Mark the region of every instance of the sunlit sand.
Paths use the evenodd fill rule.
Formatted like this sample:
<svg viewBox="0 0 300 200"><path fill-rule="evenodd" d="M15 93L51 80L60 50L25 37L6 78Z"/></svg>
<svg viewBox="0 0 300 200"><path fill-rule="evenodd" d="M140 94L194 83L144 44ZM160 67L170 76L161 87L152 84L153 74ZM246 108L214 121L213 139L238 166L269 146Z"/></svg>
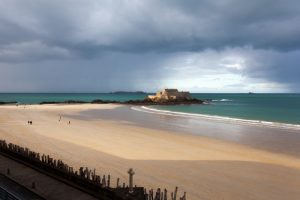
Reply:
<svg viewBox="0 0 300 200"><path fill-rule="evenodd" d="M171 191L177 185L180 192L186 191L188 199L194 200L205 199L226 199L230 200L237 199L284 199L295 200L300 198L300 160L298 156L272 152L236 143L191 134L141 127L127 121L96 119L81 119L80 112L95 109L100 111L118 108L121 105L101 105L84 104L80 105L44 105L0 106L0 138L19 145L26 146L35 151L49 154L76 167L83 166L94 168L100 173L110 174L114 177L121 177L122 181L127 181L127 171L131 166L136 172L134 179L135 184L144 186L149 188L166 187ZM27 124L28 120L33 121L32 125ZM79 116L77 119L67 116Z"/></svg>

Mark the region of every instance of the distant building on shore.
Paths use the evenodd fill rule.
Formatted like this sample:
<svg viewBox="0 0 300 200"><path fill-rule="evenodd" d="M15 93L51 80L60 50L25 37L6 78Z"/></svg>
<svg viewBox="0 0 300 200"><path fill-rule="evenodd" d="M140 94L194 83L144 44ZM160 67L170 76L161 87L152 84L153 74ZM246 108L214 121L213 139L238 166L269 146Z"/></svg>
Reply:
<svg viewBox="0 0 300 200"><path fill-rule="evenodd" d="M148 99L149 99L156 102L159 101L165 101L184 100L188 100L192 99L192 98L189 92L185 91L180 91L180 92L176 89L164 89L156 93L156 95L148 95Z"/></svg>

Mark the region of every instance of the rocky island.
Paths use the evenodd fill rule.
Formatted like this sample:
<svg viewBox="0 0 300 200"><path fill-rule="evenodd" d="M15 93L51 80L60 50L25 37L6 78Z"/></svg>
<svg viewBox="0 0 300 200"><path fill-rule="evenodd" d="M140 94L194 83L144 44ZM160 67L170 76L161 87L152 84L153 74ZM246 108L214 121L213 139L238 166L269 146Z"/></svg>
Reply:
<svg viewBox="0 0 300 200"><path fill-rule="evenodd" d="M205 101L198 99L192 98L192 97L189 92L185 91L178 91L178 89L164 89L160 91L159 91L154 95L149 95L143 100L133 100L122 103L128 104L139 105L170 105L189 104L201 104Z"/></svg>
<svg viewBox="0 0 300 200"><path fill-rule="evenodd" d="M178 105L183 104L187 105L194 104L202 104L206 101L200 99L192 98L191 94L189 92L185 91L179 91L176 89L164 89L160 91L159 91L154 95L150 95L146 96L143 100L134 100L122 101L108 100L96 99L89 102L87 101L69 100L61 102L57 102L53 101L53 102L48 101L44 102L40 102L40 104L81 104L85 103L100 104L116 104L137 105Z"/></svg>

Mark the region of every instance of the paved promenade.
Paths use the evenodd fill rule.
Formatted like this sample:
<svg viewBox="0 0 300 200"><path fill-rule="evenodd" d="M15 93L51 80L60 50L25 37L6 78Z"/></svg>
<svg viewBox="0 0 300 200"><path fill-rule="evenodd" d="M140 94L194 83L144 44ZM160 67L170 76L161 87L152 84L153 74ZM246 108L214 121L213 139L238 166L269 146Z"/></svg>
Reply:
<svg viewBox="0 0 300 200"><path fill-rule="evenodd" d="M30 198L33 194L28 191L26 193L24 189L18 189L10 190L18 196L22 195L22 199L41 199L45 198L51 200L51 199L56 200L66 199L79 200L94 200L97 199L81 191L67 185L48 176L38 172L32 169L0 155L0 173L4 174L14 181L24 186L29 190L33 192L42 197L42 198ZM0 185L6 185L7 189L11 188L11 180L8 185L7 179L0 179ZM10 173L7 176L7 169L9 168ZM32 188L33 181L35 185L35 188Z"/></svg>

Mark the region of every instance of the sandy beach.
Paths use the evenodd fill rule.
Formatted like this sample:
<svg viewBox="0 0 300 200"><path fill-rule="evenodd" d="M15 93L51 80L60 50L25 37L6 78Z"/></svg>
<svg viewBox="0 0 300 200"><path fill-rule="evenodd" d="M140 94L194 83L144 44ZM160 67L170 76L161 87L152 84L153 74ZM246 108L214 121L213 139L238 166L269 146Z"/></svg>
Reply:
<svg viewBox="0 0 300 200"><path fill-rule="evenodd" d="M27 147L35 151L49 154L55 158L62 159L74 167L85 166L96 169L99 174L111 174L114 180L119 176L123 182L127 182L127 169L133 167L136 173L134 180L135 184L149 188L165 187L170 191L178 185L180 194L186 191L188 200L204 200L208 199L217 200L251 200L284 199L295 200L300 198L300 145L300 135L299 130L283 130L230 123L220 123L198 119L195 123L188 119L139 112L133 110L126 106L107 104L103 105L83 104L81 105L50 105L0 106L0 139ZM28 119L32 121L32 125L27 124ZM130 111L133 117L126 113Z"/></svg>

